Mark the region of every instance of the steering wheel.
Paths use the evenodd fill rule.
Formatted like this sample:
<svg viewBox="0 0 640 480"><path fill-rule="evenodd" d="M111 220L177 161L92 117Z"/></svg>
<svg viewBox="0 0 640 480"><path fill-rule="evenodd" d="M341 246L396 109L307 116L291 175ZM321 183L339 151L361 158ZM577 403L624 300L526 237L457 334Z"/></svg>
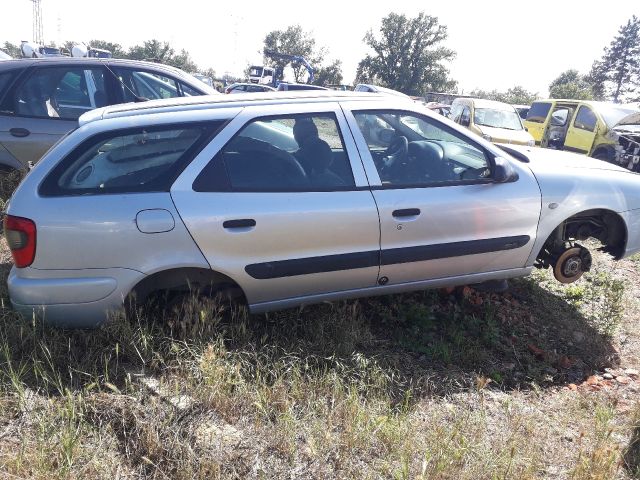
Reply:
<svg viewBox="0 0 640 480"><path fill-rule="evenodd" d="M400 164L408 158L408 139L404 136L396 136L391 142L385 151L384 159L383 160L385 168L388 168Z"/></svg>

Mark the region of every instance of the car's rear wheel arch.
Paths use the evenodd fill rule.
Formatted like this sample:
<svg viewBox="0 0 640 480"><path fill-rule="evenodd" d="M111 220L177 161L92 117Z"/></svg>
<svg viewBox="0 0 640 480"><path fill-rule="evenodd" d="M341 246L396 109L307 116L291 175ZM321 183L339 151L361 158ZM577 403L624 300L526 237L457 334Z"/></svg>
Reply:
<svg viewBox="0 0 640 480"><path fill-rule="evenodd" d="M197 292L209 295L219 292L227 292L233 297L243 302L245 301L244 293L240 286L231 278L219 272L204 268L185 267L163 270L149 275L136 284L129 294L130 299L136 304L140 305L156 294Z"/></svg>

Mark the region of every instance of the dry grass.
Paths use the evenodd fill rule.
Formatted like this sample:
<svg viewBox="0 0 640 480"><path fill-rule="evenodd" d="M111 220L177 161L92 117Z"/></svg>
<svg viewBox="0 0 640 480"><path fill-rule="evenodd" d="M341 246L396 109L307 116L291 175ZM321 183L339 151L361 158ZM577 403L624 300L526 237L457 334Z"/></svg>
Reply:
<svg viewBox="0 0 640 480"><path fill-rule="evenodd" d="M451 479L554 478L588 479L639 478L640 383L569 387L607 369L637 368L637 348L640 336L635 293L640 286L634 258L614 268L608 264L573 286L558 286L544 273L515 282L511 295L478 294L465 288L449 293L432 291L347 302L257 316L213 302L193 303L177 316L140 314L135 320L118 319L96 331L60 331L20 318L4 307L0 312L0 478L395 478ZM6 304L6 288L0 293Z"/></svg>

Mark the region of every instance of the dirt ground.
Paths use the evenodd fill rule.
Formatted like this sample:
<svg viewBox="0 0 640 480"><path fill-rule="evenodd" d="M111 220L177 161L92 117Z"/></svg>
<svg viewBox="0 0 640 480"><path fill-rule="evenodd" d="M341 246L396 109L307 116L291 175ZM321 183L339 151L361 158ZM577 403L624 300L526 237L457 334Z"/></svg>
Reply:
<svg viewBox="0 0 640 480"><path fill-rule="evenodd" d="M0 316L0 478L469 478L520 478L623 479L640 478L640 257L616 262L596 252L593 270L573 285L560 285L546 272L536 271L532 277L513 281L507 294L481 293L466 287L327 304L258 316L214 302L193 302L180 312L140 311L137 318L120 318L94 331L60 331L17 316L10 310L4 280ZM2 239L0 270L4 279L9 272L10 256Z"/></svg>

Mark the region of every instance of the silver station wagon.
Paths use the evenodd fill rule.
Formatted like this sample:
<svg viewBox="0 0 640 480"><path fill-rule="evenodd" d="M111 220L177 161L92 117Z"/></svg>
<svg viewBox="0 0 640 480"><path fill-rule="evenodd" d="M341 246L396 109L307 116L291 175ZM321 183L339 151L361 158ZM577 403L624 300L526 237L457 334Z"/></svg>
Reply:
<svg viewBox="0 0 640 480"><path fill-rule="evenodd" d="M139 302L157 292L184 292L191 288L241 291L253 313L316 302L510 278L528 274L533 267L552 267L559 282L575 282L592 265L589 250L575 242L594 236L615 259L640 251L640 176L613 165L569 153L526 147L498 147L415 102L382 94L310 91L173 99L104 107L82 115L78 128L55 145L30 172L11 198L4 220L5 236L16 262L7 282L13 306L28 316L37 315L56 325L89 326L101 323L133 297Z"/></svg>

